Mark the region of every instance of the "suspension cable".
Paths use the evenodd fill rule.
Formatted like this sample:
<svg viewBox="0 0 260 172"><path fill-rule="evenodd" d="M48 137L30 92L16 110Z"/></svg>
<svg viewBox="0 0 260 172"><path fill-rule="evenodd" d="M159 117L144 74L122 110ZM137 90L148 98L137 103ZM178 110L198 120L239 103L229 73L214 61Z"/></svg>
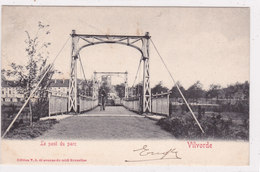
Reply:
<svg viewBox="0 0 260 172"><path fill-rule="evenodd" d="M137 91L138 95L137 93L138 98L141 94L140 93L140 83L141 73L143 73L143 69L142 67L141 69L142 71L139 72L138 78Z"/></svg>
<svg viewBox="0 0 260 172"><path fill-rule="evenodd" d="M86 84L89 82L87 81L85 73L82 62L80 55L79 53L78 57L79 55L79 59L81 66L81 67L83 74ZM85 94L86 94L86 93L85 92Z"/></svg>
<svg viewBox="0 0 260 172"><path fill-rule="evenodd" d="M142 59L140 59L137 71L135 77L132 87L133 87L137 78L137 74L138 76L139 70L141 65Z"/></svg>
<svg viewBox="0 0 260 172"><path fill-rule="evenodd" d="M151 40L152 44L161 60L168 72L172 80L177 87L177 88L183 99L185 103L190 111L192 115L199 127L203 134L204 133L205 133L199 122L193 112L191 108L183 94L178 85L178 84L174 79L164 60L163 59L154 43L152 40L151 38Z"/></svg>
<svg viewBox="0 0 260 172"><path fill-rule="evenodd" d="M49 65L42 77L33 90L30 94L29 96L17 114L6 130L2 136L3 139L5 136L9 131L13 125L14 123L20 115L23 110L29 101L37 90L39 86L49 71L50 71L54 64L57 58L60 54L66 45L68 41L71 37L69 37L64 44L56 56L51 64L52 65Z"/></svg>
<svg viewBox="0 0 260 172"><path fill-rule="evenodd" d="M87 81L84 70L83 65L81 59L80 54L78 55L81 66L81 67L85 81L87 82Z"/></svg>

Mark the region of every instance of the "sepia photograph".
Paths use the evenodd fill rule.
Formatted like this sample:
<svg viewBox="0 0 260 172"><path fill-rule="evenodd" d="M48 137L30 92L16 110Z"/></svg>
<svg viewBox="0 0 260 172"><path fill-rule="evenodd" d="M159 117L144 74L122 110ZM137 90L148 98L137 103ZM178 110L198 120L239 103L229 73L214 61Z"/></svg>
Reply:
<svg viewBox="0 0 260 172"><path fill-rule="evenodd" d="M250 102L250 8L244 7L92 7L30 6L2 6L1 61L1 127L2 153L8 154L7 148L15 144L30 143L43 152L49 147L53 153L62 148L52 149L64 145L71 148L78 146L77 150L83 150L81 143L98 143L83 149L99 149L95 145L108 143L106 148L115 149L109 143L122 144L119 152L123 152L125 146L133 142L141 142L130 151L138 154L142 159L133 156L127 157L121 163L149 162L159 160L171 165L171 160L178 161L178 164L187 165L190 161L184 160L190 150L203 150L204 158L212 157L210 150L223 148L225 153L218 154L219 161L211 163L203 160L191 161L195 165L249 165ZM10 157L5 160L10 163L30 163L32 158ZM33 162L38 163L55 161L55 163L67 163L61 159L41 159L37 156ZM157 144L166 142L168 146L176 142L177 148L156 149ZM85 161L76 159L77 163L85 163ZM228 155L238 157L234 161ZM104 160L96 160L102 164ZM239 154L242 150L244 155Z"/></svg>

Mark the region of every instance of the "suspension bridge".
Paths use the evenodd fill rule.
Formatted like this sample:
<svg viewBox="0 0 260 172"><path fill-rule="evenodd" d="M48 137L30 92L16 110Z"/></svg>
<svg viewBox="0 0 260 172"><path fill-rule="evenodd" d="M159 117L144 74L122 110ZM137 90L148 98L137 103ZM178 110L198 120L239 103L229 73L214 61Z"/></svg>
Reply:
<svg viewBox="0 0 260 172"><path fill-rule="evenodd" d="M170 103L169 98L169 92L152 95L150 82L151 78L150 69L150 43L154 47L160 58L167 70L174 83L177 87L183 99L186 104L199 128L204 132L201 126L181 91L178 85L175 81L167 66L151 38L148 32L142 36L114 35L103 35L79 34L73 29L70 38L66 42L40 80L11 123L2 136L3 138L10 129L32 97L36 93L39 86L42 81L55 64L57 58L69 40L71 40L72 44L70 69L69 90L69 94L66 96L59 96L49 95L49 114L50 116L54 114L61 113L73 114L73 116L78 116L81 123L75 124L74 122L73 126L78 126L79 128L75 127L70 130L78 131L80 127L82 130L82 121L88 121L88 118L81 119L82 117L105 116L112 116L118 119L122 117L142 117L154 114L169 116ZM87 83L87 80L80 55L81 49L100 44L118 44L130 47L136 49L141 55L137 71L135 76L133 85L129 88L128 79L128 72L98 72L94 71L93 76L92 95L83 95L78 92L78 68L81 68L85 80ZM99 89L100 85L98 81L97 75L124 75L124 97L120 102L121 106L116 106L105 111L96 110L99 104ZM139 91L135 90L135 84L138 73L140 76L140 68L142 68L142 79L141 86L137 87ZM138 124L141 125L145 125L145 122ZM159 129L152 128L151 131ZM134 92L137 94L128 94ZM133 123L140 123L136 121ZM115 125L112 122L111 125ZM87 130L91 130L89 127Z"/></svg>

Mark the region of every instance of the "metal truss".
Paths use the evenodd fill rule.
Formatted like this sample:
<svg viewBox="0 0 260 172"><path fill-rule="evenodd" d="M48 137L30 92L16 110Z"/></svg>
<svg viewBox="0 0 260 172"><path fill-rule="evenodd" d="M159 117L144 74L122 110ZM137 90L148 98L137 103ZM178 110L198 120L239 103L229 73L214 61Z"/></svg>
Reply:
<svg viewBox="0 0 260 172"><path fill-rule="evenodd" d="M91 46L101 44L119 44L128 46L137 49L142 55L142 60L144 61L143 86L143 112L151 112L151 90L150 86L149 57L149 43L150 37L148 32L143 36L137 36L115 35L98 35L80 34L76 34L75 30L73 30L71 35L72 39L72 56L71 61L70 84L69 91L70 89L69 96L69 111L73 111L77 112L77 76L76 72L78 55L82 49ZM86 44L84 44L78 48L78 41L81 40ZM125 91L126 95L126 99L128 96L128 87ZM125 83L127 87L127 78L126 78Z"/></svg>

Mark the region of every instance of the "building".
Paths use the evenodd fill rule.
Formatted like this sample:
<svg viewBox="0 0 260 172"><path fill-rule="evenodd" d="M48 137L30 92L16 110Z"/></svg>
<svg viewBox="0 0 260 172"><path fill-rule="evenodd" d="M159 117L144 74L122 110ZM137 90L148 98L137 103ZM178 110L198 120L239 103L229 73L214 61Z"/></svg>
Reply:
<svg viewBox="0 0 260 172"><path fill-rule="evenodd" d="M15 81L5 80L2 79L1 88L1 101L4 102L19 102L24 99L24 94L23 94L19 92L19 87L15 87ZM68 96L69 92L69 79L53 79L50 84L49 93L51 93L51 95L62 96ZM37 97L37 96L38 95L34 96Z"/></svg>
<svg viewBox="0 0 260 172"><path fill-rule="evenodd" d="M1 87L1 101L4 102L18 102L24 99L24 94L20 93L19 94L19 89L18 87L14 87L15 82L13 81L2 80Z"/></svg>
<svg viewBox="0 0 260 172"><path fill-rule="evenodd" d="M52 79L51 82L49 89L49 91L52 95L61 96L68 96L69 94L69 79Z"/></svg>
<svg viewBox="0 0 260 172"><path fill-rule="evenodd" d="M18 102L24 99L24 94L19 93L19 88L14 86L15 81L11 81L5 80L2 79L2 83L1 92L2 90L1 101L4 102ZM69 79L52 79L49 87L48 91L50 95L59 96L64 96L62 97L69 96ZM83 88L83 80L78 79L78 83L79 91L81 90L85 90ZM34 98L37 98L37 92L35 97L34 95Z"/></svg>

